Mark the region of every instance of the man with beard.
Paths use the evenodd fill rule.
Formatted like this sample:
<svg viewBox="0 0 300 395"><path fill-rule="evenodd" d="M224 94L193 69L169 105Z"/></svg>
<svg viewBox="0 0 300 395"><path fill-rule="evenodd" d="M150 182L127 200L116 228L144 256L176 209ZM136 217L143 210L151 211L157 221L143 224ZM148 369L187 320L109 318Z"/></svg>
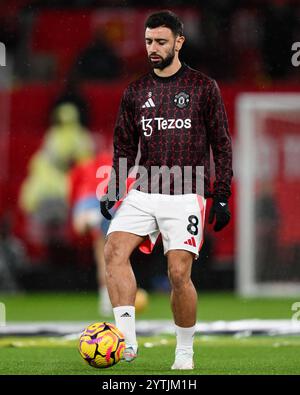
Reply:
<svg viewBox="0 0 300 395"><path fill-rule="evenodd" d="M171 287L171 304L175 325L177 343L175 353L175 359L172 369L193 369L193 339L196 326L197 292L191 280L192 263L197 258L202 245L206 198L213 197L213 202L209 222L215 221L214 230L218 231L228 224L230 217L228 199L231 193L232 163L232 149L224 105L216 82L200 72L192 69L179 60L179 52L185 40L183 33L183 24L175 14L169 11L162 11L148 16L145 25L145 40L148 57L152 71L129 85L123 96L115 128L113 169L107 194L102 197L100 204L102 215L111 219L109 211L118 199L124 195L124 185L128 170L134 165L140 144L139 178L124 200L110 225L105 247L106 275L108 288L117 327L124 333L126 346L123 358L131 362L137 355L137 343L135 327L135 297L137 286L129 258L134 249L138 246L144 252L150 253L160 233L162 237ZM210 146L213 153L216 177L212 192L210 188ZM125 157L127 166L123 166Z"/></svg>

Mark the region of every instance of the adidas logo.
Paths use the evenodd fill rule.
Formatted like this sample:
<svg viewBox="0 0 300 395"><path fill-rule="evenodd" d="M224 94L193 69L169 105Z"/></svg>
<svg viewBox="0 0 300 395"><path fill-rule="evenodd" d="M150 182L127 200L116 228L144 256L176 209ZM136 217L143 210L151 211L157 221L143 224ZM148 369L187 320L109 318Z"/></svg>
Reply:
<svg viewBox="0 0 300 395"><path fill-rule="evenodd" d="M223 208L226 204L226 203L220 202L220 204Z"/></svg>
<svg viewBox="0 0 300 395"><path fill-rule="evenodd" d="M152 98L150 97L144 104L142 107L143 108L148 108L153 107L151 108L155 107L155 104Z"/></svg>
<svg viewBox="0 0 300 395"><path fill-rule="evenodd" d="M192 237L191 238L185 241L184 244L190 245L196 247L196 244L195 239L196 238Z"/></svg>
<svg viewBox="0 0 300 395"><path fill-rule="evenodd" d="M122 314L121 317L131 317L131 315L127 312L126 312Z"/></svg>

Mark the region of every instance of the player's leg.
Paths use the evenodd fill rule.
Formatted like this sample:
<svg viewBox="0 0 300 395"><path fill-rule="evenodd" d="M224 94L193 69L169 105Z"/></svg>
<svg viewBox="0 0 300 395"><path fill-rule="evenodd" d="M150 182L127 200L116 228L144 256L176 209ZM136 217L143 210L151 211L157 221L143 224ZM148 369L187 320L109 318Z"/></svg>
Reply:
<svg viewBox="0 0 300 395"><path fill-rule="evenodd" d="M192 194L169 196L168 200L159 197L160 201L159 210L156 217L162 236L164 247L164 252L168 259L168 268L170 281L172 286L171 299L171 304L174 317L177 338L176 357L173 369L193 369L193 336L195 331L197 300L197 293L191 280L191 269L194 258L197 257L202 244L203 238L204 215L205 209L205 198Z"/></svg>
<svg viewBox="0 0 300 395"><path fill-rule="evenodd" d="M175 361L171 369L193 369L193 341L195 330L197 306L197 293L191 278L191 270L194 256L191 252L182 250L171 250L167 253L168 265L168 271L171 287L171 305L175 324L177 344L175 354Z"/></svg>
<svg viewBox="0 0 300 395"><path fill-rule="evenodd" d="M137 349L137 343L135 327L135 299L137 287L135 276L129 259L133 251L146 237L140 236L127 232L115 231L108 235L104 250L104 254L106 265L106 281L113 309L116 325L120 331L124 334L125 338L126 348L124 351L124 360L131 361L136 357Z"/></svg>
<svg viewBox="0 0 300 395"><path fill-rule="evenodd" d="M130 305L134 306L136 290L136 281L129 258L135 248L143 241L145 237L122 231L116 231L108 234L104 249L104 256L106 263L106 280L112 305L116 307L124 305Z"/></svg>
<svg viewBox="0 0 300 395"><path fill-rule="evenodd" d="M158 236L158 226L154 216L154 210L151 197L147 194L135 190L131 190L118 209L111 223L107 233L107 241L104 249L106 266L106 279L117 327L124 333L125 338L126 348L123 355L126 360L130 361L136 356L137 344L135 329L135 300L137 287L135 277L129 259L133 250L149 237L153 244ZM130 354L130 347L132 351Z"/></svg>
<svg viewBox="0 0 300 395"><path fill-rule="evenodd" d="M196 320L197 298L197 293L191 278L191 270L194 257L192 253L184 250L171 250L167 253L168 265L168 274L171 286L171 305L175 323L177 326L184 327L190 327L195 325Z"/></svg>

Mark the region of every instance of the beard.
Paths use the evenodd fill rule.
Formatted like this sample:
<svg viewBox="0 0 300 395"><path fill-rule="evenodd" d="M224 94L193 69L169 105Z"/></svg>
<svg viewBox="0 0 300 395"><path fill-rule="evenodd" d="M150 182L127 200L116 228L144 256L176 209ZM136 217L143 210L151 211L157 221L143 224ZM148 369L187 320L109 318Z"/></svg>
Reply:
<svg viewBox="0 0 300 395"><path fill-rule="evenodd" d="M158 55L156 55L160 57L160 60L156 61L151 60L151 56L153 56L153 53L152 55L148 57L150 63L153 69L157 69L162 70L169 66L172 63L175 56L175 45L171 51L170 49L170 51L165 58L163 58Z"/></svg>

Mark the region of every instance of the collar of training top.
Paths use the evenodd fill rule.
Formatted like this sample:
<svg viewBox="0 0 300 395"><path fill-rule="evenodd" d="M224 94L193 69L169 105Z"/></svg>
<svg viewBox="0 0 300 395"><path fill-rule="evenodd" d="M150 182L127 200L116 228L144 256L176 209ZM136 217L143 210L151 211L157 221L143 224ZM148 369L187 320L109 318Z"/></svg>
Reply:
<svg viewBox="0 0 300 395"><path fill-rule="evenodd" d="M179 76L187 69L187 66L183 61L182 64L180 68L177 72L170 76L166 77L162 77L157 75L154 71L153 69L151 73L153 78L161 82L168 82L175 79Z"/></svg>

